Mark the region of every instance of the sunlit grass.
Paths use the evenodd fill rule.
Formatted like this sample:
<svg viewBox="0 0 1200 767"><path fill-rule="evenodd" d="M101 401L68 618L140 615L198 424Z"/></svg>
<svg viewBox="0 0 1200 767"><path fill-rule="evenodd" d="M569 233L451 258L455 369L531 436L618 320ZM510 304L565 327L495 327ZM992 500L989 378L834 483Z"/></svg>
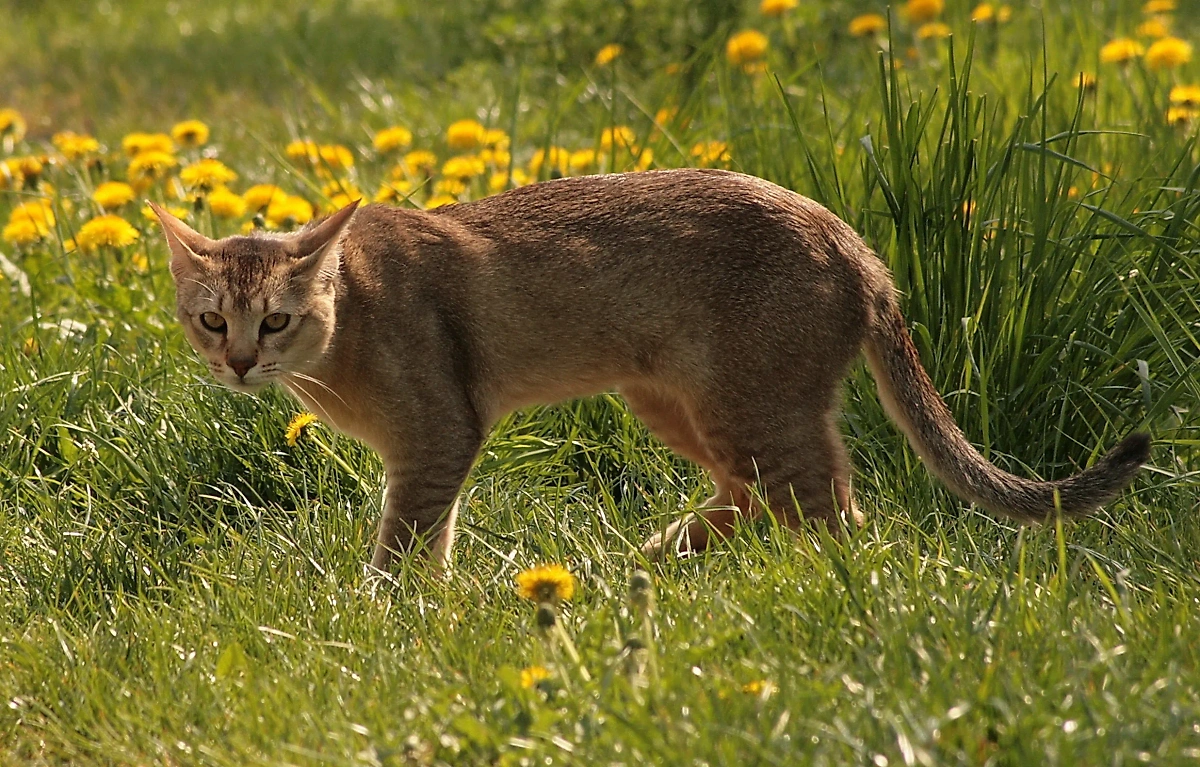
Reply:
<svg viewBox="0 0 1200 767"><path fill-rule="evenodd" d="M26 124L1 137L0 223L14 227L0 252L0 728L0 763L224 764L1014 764L1177 763L1200 756L1196 468L1200 282L1200 154L1183 87L1199 82L1195 61L1156 69L1143 55L1104 62L1103 45L1122 36L1151 45L1141 25L1158 18L1179 40L1194 40L1191 17L1125 3L1034 9L952 5L936 16L954 36L920 35L917 17L894 12L879 31L851 34L852 20L883 5L717 3L598 12L589 3L490 11L478 4L305 3L213 3L16 4L0 36L0 80ZM514 414L494 431L467 486L452 572L442 581L412 562L388 579L364 572L382 487L377 456L301 415L285 395L239 396L210 381L176 328L165 249L139 201L164 201L209 234L291 226L358 195L416 208L467 200L551 175L707 164L753 172L815 198L850 222L893 268L922 358L970 438L1007 470L1056 477L1078 469L1135 427L1155 434L1153 464L1124 496L1089 521L1021 530L963 505L931 478L883 413L864 369L847 383L845 421L868 525L848 541L789 536L762 520L713 552L634 576L636 544L707 495L697 471L652 440L614 395ZM565 566L575 588L547 614L518 594L517 573L544 564Z"/></svg>

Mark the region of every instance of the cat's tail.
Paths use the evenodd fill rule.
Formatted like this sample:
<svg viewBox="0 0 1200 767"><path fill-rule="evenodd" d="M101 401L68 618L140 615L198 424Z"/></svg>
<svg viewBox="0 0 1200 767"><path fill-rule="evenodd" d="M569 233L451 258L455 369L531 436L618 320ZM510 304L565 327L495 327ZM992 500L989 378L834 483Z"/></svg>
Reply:
<svg viewBox="0 0 1200 767"><path fill-rule="evenodd" d="M890 284L876 295L873 323L866 342L866 358L874 376L883 405L933 473L960 496L991 511L1024 522L1040 521L1057 508L1065 515L1084 515L1116 497L1131 481L1150 456L1150 437L1147 433L1134 432L1093 465L1079 474L1061 480L1041 482L1021 478L998 469L979 454L963 435L923 367Z"/></svg>

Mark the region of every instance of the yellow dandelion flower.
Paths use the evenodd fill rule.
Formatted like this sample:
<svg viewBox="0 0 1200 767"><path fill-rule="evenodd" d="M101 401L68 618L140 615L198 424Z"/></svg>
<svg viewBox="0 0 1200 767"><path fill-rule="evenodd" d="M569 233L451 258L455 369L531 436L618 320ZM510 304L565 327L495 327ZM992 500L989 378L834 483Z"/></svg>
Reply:
<svg viewBox="0 0 1200 767"><path fill-rule="evenodd" d="M317 418L313 413L303 412L296 415L290 422L286 428L285 433L286 442L289 447L296 447L299 439L306 427L316 422Z"/></svg>
<svg viewBox="0 0 1200 767"><path fill-rule="evenodd" d="M39 199L18 204L10 213L10 221L29 221L49 228L55 225L55 219L53 205L48 199Z"/></svg>
<svg viewBox="0 0 1200 767"><path fill-rule="evenodd" d="M632 148L636 141L636 135L630 126L615 126L603 130L600 137L599 144L600 148L605 151L610 151L615 143L619 147Z"/></svg>
<svg viewBox="0 0 1200 767"><path fill-rule="evenodd" d="M189 189L206 191L226 184L236 179L238 175L217 159L205 158L183 168L179 174L180 181Z"/></svg>
<svg viewBox="0 0 1200 767"><path fill-rule="evenodd" d="M40 348L39 344L36 338L32 337L28 337L22 344L22 353L26 356L33 356L37 354Z"/></svg>
<svg viewBox="0 0 1200 767"><path fill-rule="evenodd" d="M136 195L133 189L129 184L123 182L109 181L99 185L92 194L92 198L100 207L106 211L116 210L132 201Z"/></svg>
<svg viewBox="0 0 1200 767"><path fill-rule="evenodd" d="M584 149L573 152L569 155L568 164L571 171L578 173L584 172L592 168L596 162L596 151L591 149Z"/></svg>
<svg viewBox="0 0 1200 767"><path fill-rule="evenodd" d="M570 151L563 147L551 146L548 153L545 149L539 149L535 151L530 160L529 165L530 170L534 175L538 175L544 166L549 166L551 174L566 175L569 165Z"/></svg>
<svg viewBox="0 0 1200 767"><path fill-rule="evenodd" d="M168 154L174 153L175 148L174 143L170 136L164 133L152 133L137 132L126 135L122 140L122 147L127 156L134 157L146 152L154 152Z"/></svg>
<svg viewBox="0 0 1200 767"><path fill-rule="evenodd" d="M428 199L425 204L425 209L430 210L444 206L456 204L459 200L455 197L447 194L436 194Z"/></svg>
<svg viewBox="0 0 1200 767"><path fill-rule="evenodd" d="M759 7L759 11L763 14L769 16L780 16L798 6L798 0L762 0Z"/></svg>
<svg viewBox="0 0 1200 767"><path fill-rule="evenodd" d="M634 170L643 171L650 169L654 161L654 154L653 150L649 148L645 148L639 153L634 166Z"/></svg>
<svg viewBox="0 0 1200 767"><path fill-rule="evenodd" d="M426 150L414 150L407 153L404 157L401 165L394 169L392 174L393 178L402 177L407 174L414 177L431 173L437 166L439 160L433 152Z"/></svg>
<svg viewBox="0 0 1200 767"><path fill-rule="evenodd" d="M319 161L332 170L340 170L349 168L354 165L354 159L350 149L342 145L320 145L318 149Z"/></svg>
<svg viewBox="0 0 1200 767"><path fill-rule="evenodd" d="M1143 54L1145 49L1140 43L1128 38L1117 38L1105 44L1100 51L1100 60L1105 63L1126 63Z"/></svg>
<svg viewBox="0 0 1200 767"><path fill-rule="evenodd" d="M996 15L995 8L990 2L984 2L976 6L971 13L971 21L982 23L993 21Z"/></svg>
<svg viewBox="0 0 1200 767"><path fill-rule="evenodd" d="M298 139L288 143L285 148L285 153L290 159L307 161L311 164L315 164L319 157L319 152L318 145L314 141L307 139Z"/></svg>
<svg viewBox="0 0 1200 767"><path fill-rule="evenodd" d="M77 234L76 241L79 248L85 251L90 251L102 247L109 247L120 248L131 244L138 239L139 233L128 221L116 215L106 214L92 219L83 225Z"/></svg>
<svg viewBox="0 0 1200 767"><path fill-rule="evenodd" d="M21 140L26 133L27 125L25 120L21 113L14 109L10 108L0 109L0 138L10 139L15 142Z"/></svg>
<svg viewBox="0 0 1200 767"><path fill-rule="evenodd" d="M887 21L882 15L872 13L858 16L852 19L849 24L848 30L850 35L856 37L864 37L876 35L887 28Z"/></svg>
<svg viewBox="0 0 1200 767"><path fill-rule="evenodd" d="M604 67L611 63L619 57L623 51L623 47L618 44L612 43L604 46L597 52L594 61L594 65L598 67Z"/></svg>
<svg viewBox="0 0 1200 767"><path fill-rule="evenodd" d="M363 195L352 196L345 193L338 193L333 195L326 201L321 204L321 210L323 213L330 214L342 209L356 200L361 200Z"/></svg>
<svg viewBox="0 0 1200 767"><path fill-rule="evenodd" d="M1160 18L1152 18L1136 26L1136 32L1139 36L1153 38L1162 38L1169 35L1169 29L1166 23Z"/></svg>
<svg viewBox="0 0 1200 767"><path fill-rule="evenodd" d="M326 197L331 197L338 194L343 194L352 199L359 199L363 198L363 194L353 183L343 180L334 180L323 184L321 191L322 195Z"/></svg>
<svg viewBox="0 0 1200 767"><path fill-rule="evenodd" d="M275 228L293 227L307 223L313 218L314 212L313 206L308 201L301 197L289 195L279 198L275 198L268 204L264 216L267 224Z"/></svg>
<svg viewBox="0 0 1200 767"><path fill-rule="evenodd" d="M705 167L717 164L727 163L731 159L726 142L712 140L697 143L691 148L690 153L700 166Z"/></svg>
<svg viewBox="0 0 1200 767"><path fill-rule="evenodd" d="M0 233L0 238L9 243L18 246L25 246L41 240L49 234L48 228L42 224L28 219L18 219L9 221Z"/></svg>
<svg viewBox="0 0 1200 767"><path fill-rule="evenodd" d="M1173 106L1168 109L1166 119L1169 124L1177 126L1185 126L1196 120L1200 115L1200 109L1188 106Z"/></svg>
<svg viewBox="0 0 1200 767"><path fill-rule="evenodd" d="M478 148L483 141L487 130L477 121L470 118L453 122L447 129L447 143L450 148L459 151L469 151Z"/></svg>
<svg viewBox="0 0 1200 767"><path fill-rule="evenodd" d="M465 182L458 178L443 178L435 183L433 189L435 195L450 196L457 198L465 192L467 188Z"/></svg>
<svg viewBox="0 0 1200 767"><path fill-rule="evenodd" d="M1188 106L1200 106L1200 86L1196 85L1180 85L1172 88L1169 94L1169 100L1172 104Z"/></svg>
<svg viewBox="0 0 1200 767"><path fill-rule="evenodd" d="M759 695L771 684L765 680L755 680L742 685L741 690L743 693L753 695Z"/></svg>
<svg viewBox="0 0 1200 767"><path fill-rule="evenodd" d="M904 8L904 12L908 19L917 24L931 21L941 15L944 9L944 0L907 0Z"/></svg>
<svg viewBox="0 0 1200 767"><path fill-rule="evenodd" d="M497 168L503 167L507 168L511 160L511 156L507 149L496 148L494 149L483 149L478 156L485 164Z"/></svg>
<svg viewBox="0 0 1200 767"><path fill-rule="evenodd" d="M769 47L769 41L766 35L756 30L748 29L739 32L730 37L726 44L726 58L731 65L743 65L757 61L764 57Z"/></svg>
<svg viewBox="0 0 1200 767"><path fill-rule="evenodd" d="M192 148L198 147L207 143L210 135L209 127L200 120L191 119L175 124L171 131L172 138L182 146Z"/></svg>
<svg viewBox="0 0 1200 767"><path fill-rule="evenodd" d="M151 183L165 177L169 171L177 165L178 161L172 154L155 150L148 150L137 154L129 163L127 174L130 180L147 183Z"/></svg>
<svg viewBox="0 0 1200 767"><path fill-rule="evenodd" d="M500 129L487 129L483 135L482 144L487 147L497 150L507 150L510 145L510 138L506 132Z"/></svg>
<svg viewBox="0 0 1200 767"><path fill-rule="evenodd" d="M942 22L930 22L921 25L916 31L916 36L920 39L937 39L949 37L952 32L951 28L946 24Z"/></svg>
<svg viewBox="0 0 1200 767"><path fill-rule="evenodd" d="M542 681L547 679L551 676L551 672L544 667L535 665L522 670L520 676L520 682L522 687L526 689L532 688Z"/></svg>
<svg viewBox="0 0 1200 767"><path fill-rule="evenodd" d="M1001 24L1006 23L1011 19L1012 13L1012 8L1007 5L1001 5L997 11L996 21Z"/></svg>
<svg viewBox="0 0 1200 767"><path fill-rule="evenodd" d="M1168 69L1177 67L1190 61L1192 57L1192 45L1176 37L1167 36L1155 41L1145 53L1145 60L1152 69Z"/></svg>
<svg viewBox="0 0 1200 767"><path fill-rule="evenodd" d="M392 152L409 146L412 142L413 136L410 130L401 126L392 126L376 133L373 140L373 145L376 151L382 153Z"/></svg>
<svg viewBox="0 0 1200 767"><path fill-rule="evenodd" d="M400 179L383 183L373 198L373 202L386 203L398 203L406 200L414 188L413 183L405 179Z"/></svg>
<svg viewBox="0 0 1200 767"><path fill-rule="evenodd" d="M509 188L514 188L528 184L530 180L528 174L520 168L512 168L511 178L507 172L496 172L490 176L488 184L490 192L495 193L503 192Z"/></svg>
<svg viewBox="0 0 1200 767"><path fill-rule="evenodd" d="M1149 0L1143 7L1143 13L1150 14L1169 13L1176 10L1176 4L1175 0Z"/></svg>
<svg viewBox="0 0 1200 767"><path fill-rule="evenodd" d="M448 178L459 179L468 179L485 174L487 168L483 160L474 155L464 155L451 158L442 166L442 175Z"/></svg>
<svg viewBox="0 0 1200 767"><path fill-rule="evenodd" d="M256 211L260 211L266 208L276 199L282 199L287 196L285 192L277 186L270 184L259 184L250 187L243 194L243 198L250 209Z"/></svg>
<svg viewBox="0 0 1200 767"><path fill-rule="evenodd" d="M1079 72L1074 80L1074 84L1077 89L1081 89L1085 91L1094 91L1096 87L1097 83L1096 77L1092 74L1087 72Z"/></svg>
<svg viewBox="0 0 1200 767"><path fill-rule="evenodd" d="M554 603L571 599L574 592L575 584L573 576L567 569L557 564L550 564L527 569L516 576L519 595L523 598L539 603L549 602Z"/></svg>
<svg viewBox="0 0 1200 767"><path fill-rule="evenodd" d="M52 143L67 160L74 161L98 152L100 148L99 142L92 136L84 134L79 134L69 131L61 131L52 136Z"/></svg>
<svg viewBox="0 0 1200 767"><path fill-rule="evenodd" d="M244 197L223 186L220 186L212 190L207 199L209 208L214 216L227 219L240 218L245 214L248 204Z"/></svg>

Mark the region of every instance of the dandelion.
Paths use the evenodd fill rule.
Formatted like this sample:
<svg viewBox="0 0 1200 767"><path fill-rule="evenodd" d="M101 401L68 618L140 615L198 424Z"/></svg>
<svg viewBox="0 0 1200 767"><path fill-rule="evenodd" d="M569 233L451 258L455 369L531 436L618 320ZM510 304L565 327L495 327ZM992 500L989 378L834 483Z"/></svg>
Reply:
<svg viewBox="0 0 1200 767"><path fill-rule="evenodd" d="M79 248L85 251L91 251L105 246L117 248L124 247L133 243L138 239L139 233L128 221L116 215L106 214L94 218L83 225L77 234L76 241Z"/></svg>
<svg viewBox="0 0 1200 767"><path fill-rule="evenodd" d="M319 156L318 145L314 141L307 139L298 139L288 143L285 148L285 153L290 159L297 160L304 160L310 163L315 163Z"/></svg>
<svg viewBox="0 0 1200 767"><path fill-rule="evenodd" d="M556 604L570 599L574 592L574 578L567 569L557 564L550 564L527 569L517 575L518 592L521 597L535 602Z"/></svg>
<svg viewBox="0 0 1200 767"><path fill-rule="evenodd" d="M1169 94L1169 101L1173 104L1187 106L1200 106L1200 86L1196 85L1180 85L1172 88Z"/></svg>
<svg viewBox="0 0 1200 767"><path fill-rule="evenodd" d="M237 174L217 159L206 158L180 169L179 178L188 189L207 191L219 186L223 186L237 178Z"/></svg>
<svg viewBox="0 0 1200 767"><path fill-rule="evenodd" d="M260 211L266 208L276 199L282 199L287 196L285 192L277 186L269 184L260 184L252 186L243 193L243 198L250 209L256 211Z"/></svg>
<svg viewBox="0 0 1200 767"><path fill-rule="evenodd" d="M320 145L318 148L319 161L332 170L339 170L346 169L353 166L354 160L352 153L347 147L339 144L333 145Z"/></svg>
<svg viewBox="0 0 1200 767"><path fill-rule="evenodd" d="M444 178L435 183L433 190L435 194L457 198L463 194L467 188L465 182L457 178Z"/></svg>
<svg viewBox="0 0 1200 767"><path fill-rule="evenodd" d="M917 24L931 21L939 16L944 11L944 0L907 0L904 11L908 19Z"/></svg>
<svg viewBox="0 0 1200 767"><path fill-rule="evenodd" d="M705 167L729 162L731 158L728 150L728 146L726 142L711 140L697 143L691 148L690 153L700 166Z"/></svg>
<svg viewBox="0 0 1200 767"><path fill-rule="evenodd" d="M520 676L520 683L523 688L529 689L534 687L551 676L551 672L544 667L535 665L522 670Z"/></svg>
<svg viewBox="0 0 1200 767"><path fill-rule="evenodd" d="M991 3L985 2L976 6L971 13L971 21L979 23L985 23L995 20L995 8Z"/></svg>
<svg viewBox="0 0 1200 767"><path fill-rule="evenodd" d="M110 181L99 185L92 194L93 201L106 211L116 210L132 201L136 195L129 183Z"/></svg>
<svg viewBox="0 0 1200 767"><path fill-rule="evenodd" d="M456 204L459 200L455 197L445 193L441 194L436 194L428 199L425 204L425 209L430 210L444 206Z"/></svg>
<svg viewBox="0 0 1200 767"><path fill-rule="evenodd" d="M142 185L148 185L166 176L168 172L179 163L173 155L166 152L155 150L149 150L137 154L129 163L127 174L130 180Z"/></svg>
<svg viewBox="0 0 1200 767"><path fill-rule="evenodd" d="M206 124L198 120L192 119L175 124L171 131L172 138L182 146L192 148L202 146L208 142L210 131Z"/></svg>
<svg viewBox="0 0 1200 767"><path fill-rule="evenodd" d="M174 143L169 135L162 133L153 133L135 132L126 135L122 140L123 151L129 156L135 158L139 155L148 152L154 152L168 154L174 153L175 148Z"/></svg>
<svg viewBox="0 0 1200 767"><path fill-rule="evenodd" d="M376 151L382 153L392 152L409 146L412 142L413 136L410 130L401 126L392 126L376 133L373 140L373 145Z"/></svg>
<svg viewBox="0 0 1200 767"><path fill-rule="evenodd" d="M191 209L178 206L166 206L166 210L172 215L182 220L187 218L191 214ZM152 208L146 205L141 208L141 215L147 221L153 223L157 223L158 219L157 215Z"/></svg>
<svg viewBox="0 0 1200 767"><path fill-rule="evenodd" d="M597 52L594 61L594 65L598 67L604 67L616 60L620 56L623 51L623 47L618 44L612 43L604 46Z"/></svg>
<svg viewBox="0 0 1200 767"><path fill-rule="evenodd" d="M290 227L305 224L313 218L314 213L313 206L302 197L286 195L281 198L275 198L267 205L264 217L267 224L275 228Z"/></svg>
<svg viewBox="0 0 1200 767"><path fill-rule="evenodd" d="M31 357L37 354L40 350L40 346L36 338L32 337L28 337L22 344L22 352L26 357Z"/></svg>
<svg viewBox="0 0 1200 767"><path fill-rule="evenodd" d="M510 174L506 172L498 172L493 174L489 179L489 190L493 193L498 193L504 191L509 188L513 188L525 185L529 183L530 179L527 173L521 168L513 168Z"/></svg>
<svg viewBox="0 0 1200 767"><path fill-rule="evenodd" d="M46 228L54 226L55 220L52 204L48 199L39 199L19 204L10 212L10 221L29 221Z"/></svg>
<svg viewBox="0 0 1200 767"><path fill-rule="evenodd" d="M590 169L596 164L596 151L592 149L583 149L571 153L568 160L568 166L572 172L581 173Z"/></svg>
<svg viewBox="0 0 1200 767"><path fill-rule="evenodd" d="M307 412L303 412L296 415L290 422L286 428L285 433L286 442L289 447L296 447L299 439L306 427L316 422L317 418L314 414Z"/></svg>
<svg viewBox="0 0 1200 767"><path fill-rule="evenodd" d="M247 203L243 196L233 192L226 187L220 186L212 190L207 199L209 208L215 217L228 219L239 218L245 214L247 207Z"/></svg>
<svg viewBox="0 0 1200 767"><path fill-rule="evenodd" d="M476 149L483 141L487 130L477 121L470 118L453 122L447 129L447 143L450 148L459 151L468 151Z"/></svg>
<svg viewBox="0 0 1200 767"><path fill-rule="evenodd" d="M485 174L487 169L484 161L477 156L471 155L465 155L451 158L442 166L442 174L448 178L459 179L468 179Z"/></svg>
<svg viewBox="0 0 1200 767"><path fill-rule="evenodd" d="M1143 54L1145 50L1141 44L1129 38L1117 38L1105 44L1100 51L1100 61L1106 63L1115 63L1124 64Z"/></svg>
<svg viewBox="0 0 1200 767"><path fill-rule="evenodd" d="M1176 10L1176 4L1175 0L1149 0L1143 7L1143 12L1147 14L1169 13Z"/></svg>
<svg viewBox="0 0 1200 767"><path fill-rule="evenodd" d="M511 161L511 155L506 149L498 148L492 149L485 149L480 152L478 156L484 163L493 167L507 167Z"/></svg>
<svg viewBox="0 0 1200 767"><path fill-rule="evenodd" d="M1092 74L1087 72L1079 72L1074 80L1074 84L1076 88L1086 91L1094 91L1096 87L1097 83L1096 77Z"/></svg>
<svg viewBox="0 0 1200 767"><path fill-rule="evenodd" d="M939 39L949 37L952 32L951 28L946 24L941 22L930 22L921 25L916 31L916 36L920 39Z"/></svg>
<svg viewBox="0 0 1200 767"><path fill-rule="evenodd" d="M414 176L431 173L438 163L438 158L433 152L426 150L414 150L405 155L401 165L396 169L403 174ZM393 172L393 178L397 177Z"/></svg>
<svg viewBox="0 0 1200 767"><path fill-rule="evenodd" d="M383 183L373 198L373 201L379 203L398 203L404 201L414 189L414 185L405 179L401 179Z"/></svg>
<svg viewBox="0 0 1200 767"><path fill-rule="evenodd" d="M0 137L13 142L20 141L26 133L27 125L25 120L21 113L14 109L10 108L0 109Z"/></svg>
<svg viewBox="0 0 1200 767"><path fill-rule="evenodd" d="M544 166L549 165L551 175L565 175L569 167L570 151L562 147L552 146L549 150L541 149L536 150L530 159L529 166L531 172L537 176Z"/></svg>
<svg viewBox="0 0 1200 767"><path fill-rule="evenodd" d="M0 238L9 243L16 246L25 246L41 240L49 234L48 228L34 221L25 219L10 220L0 233Z"/></svg>
<svg viewBox="0 0 1200 767"><path fill-rule="evenodd" d="M763 14L769 16L777 17L782 15L798 6L798 0L762 0L759 7L759 11Z"/></svg>
<svg viewBox="0 0 1200 767"><path fill-rule="evenodd" d="M749 29L737 33L728 39L726 46L726 57L730 64L737 65L743 65L757 61L763 58L767 51L769 44L768 37L757 30Z"/></svg>
<svg viewBox="0 0 1200 767"><path fill-rule="evenodd" d="M494 149L507 149L510 145L510 137L503 130L497 129L487 129L483 135L482 144L486 147Z"/></svg>
<svg viewBox="0 0 1200 767"><path fill-rule="evenodd" d="M1158 18L1152 18L1138 25L1136 32L1139 36L1153 38L1162 38L1169 35L1169 31L1168 27L1164 21Z"/></svg>
<svg viewBox="0 0 1200 767"><path fill-rule="evenodd" d="M1153 43L1145 54L1145 60L1152 69L1168 69L1177 67L1190 61L1192 56L1192 45L1178 38L1168 36L1160 39Z"/></svg>
<svg viewBox="0 0 1200 767"><path fill-rule="evenodd" d="M614 126L603 130L600 137L599 145L602 150L606 151L610 151L615 143L619 147L632 148L636 141L636 135L630 126Z"/></svg>
<svg viewBox="0 0 1200 767"><path fill-rule="evenodd" d="M997 11L996 18L997 23L1003 24L1011 20L1012 12L1012 8L1007 5L1001 5Z"/></svg>
<svg viewBox="0 0 1200 767"><path fill-rule="evenodd" d="M635 171L645 171L651 168L653 164L654 158L653 150L649 148L645 148L640 151L634 166Z"/></svg>
<svg viewBox="0 0 1200 767"><path fill-rule="evenodd" d="M763 691L769 687L770 683L765 680L756 680L747 683L741 686L741 691L746 694L753 695L760 695Z"/></svg>
<svg viewBox="0 0 1200 767"><path fill-rule="evenodd" d="M1196 120L1200 115L1200 109L1188 106L1172 106L1167 109L1166 119L1169 124L1182 127L1187 125Z"/></svg>
<svg viewBox="0 0 1200 767"><path fill-rule="evenodd" d="M81 159L91 154L98 152L100 148L99 142L92 136L84 134L79 134L69 131L63 131L54 134L51 140L53 144L66 159L70 161Z"/></svg>
<svg viewBox="0 0 1200 767"><path fill-rule="evenodd" d="M352 183L341 180L335 180L324 184L321 190L322 195L326 197L331 197L340 194L344 195L352 199L359 199L363 198L362 192Z"/></svg>
<svg viewBox="0 0 1200 767"><path fill-rule="evenodd" d="M875 35L886 29L887 23L885 18L881 15L872 13L858 16L852 19L849 24L848 30L850 35L856 37L863 37Z"/></svg>

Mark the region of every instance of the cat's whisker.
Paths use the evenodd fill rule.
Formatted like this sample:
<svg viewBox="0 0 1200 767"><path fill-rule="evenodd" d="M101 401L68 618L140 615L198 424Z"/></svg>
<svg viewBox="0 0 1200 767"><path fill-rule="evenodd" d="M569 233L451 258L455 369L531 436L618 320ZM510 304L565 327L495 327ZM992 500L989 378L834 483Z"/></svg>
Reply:
<svg viewBox="0 0 1200 767"><path fill-rule="evenodd" d="M184 280L192 283L206 290L212 298L217 298L217 292L210 286L194 278L186 277Z"/></svg>
<svg viewBox="0 0 1200 767"><path fill-rule="evenodd" d="M320 386L329 393L335 397L349 410L354 411L343 397L321 380L309 375L281 368L285 375L297 377L303 380L311 382Z"/></svg>
<svg viewBox="0 0 1200 767"><path fill-rule="evenodd" d="M324 421L335 428L339 428L336 422L329 414L316 398L295 380L288 380L286 384L290 387L294 387L300 391L311 403L320 412L318 413Z"/></svg>

